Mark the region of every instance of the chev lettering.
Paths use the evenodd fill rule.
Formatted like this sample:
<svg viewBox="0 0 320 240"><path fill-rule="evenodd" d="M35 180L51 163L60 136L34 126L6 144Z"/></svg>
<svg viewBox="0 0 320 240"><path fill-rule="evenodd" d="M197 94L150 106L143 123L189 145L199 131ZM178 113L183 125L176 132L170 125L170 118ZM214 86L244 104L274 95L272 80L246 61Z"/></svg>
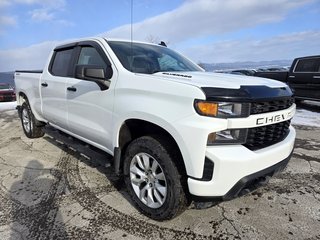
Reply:
<svg viewBox="0 0 320 240"><path fill-rule="evenodd" d="M290 113L279 114L272 116L265 117L261 118L257 118L256 123L256 125L260 125L271 124L283 121L292 117L293 113L292 115L293 112L288 112Z"/></svg>

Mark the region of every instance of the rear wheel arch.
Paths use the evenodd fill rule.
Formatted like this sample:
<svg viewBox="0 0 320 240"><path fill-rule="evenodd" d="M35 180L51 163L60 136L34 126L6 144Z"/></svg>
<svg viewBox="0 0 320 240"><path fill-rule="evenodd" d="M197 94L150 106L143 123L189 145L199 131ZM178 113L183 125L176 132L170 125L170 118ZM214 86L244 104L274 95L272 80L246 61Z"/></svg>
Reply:
<svg viewBox="0 0 320 240"><path fill-rule="evenodd" d="M24 103L26 102L29 106L35 118L37 125L40 126L46 125L47 121L36 111L35 110L33 104L31 104L31 98L29 102L29 99L25 93L21 91L17 96L17 103L18 107L17 108L20 115L20 110L23 104Z"/></svg>
<svg viewBox="0 0 320 240"><path fill-rule="evenodd" d="M18 112L19 116L21 119L22 126L26 136L30 138L35 138L42 137L44 134L43 127L47 124L43 122L38 120L37 119L34 114L31 107L29 100L27 96L24 92L19 92L18 98L19 96L18 105L19 103ZM24 111L24 109L28 111L29 116L31 124L32 124L32 130L31 132L27 132L24 126L23 121L22 111Z"/></svg>
<svg viewBox="0 0 320 240"><path fill-rule="evenodd" d="M28 102L28 98L27 98L26 94L22 93L24 92L19 92L18 98L19 97L18 103L21 105L24 103L22 102Z"/></svg>
<svg viewBox="0 0 320 240"><path fill-rule="evenodd" d="M32 112L32 111L28 102L29 101L24 101L21 106L20 111L20 115L22 127L25 134L28 138L37 138L41 137L45 134L43 128L44 125L38 121L36 119Z"/></svg>

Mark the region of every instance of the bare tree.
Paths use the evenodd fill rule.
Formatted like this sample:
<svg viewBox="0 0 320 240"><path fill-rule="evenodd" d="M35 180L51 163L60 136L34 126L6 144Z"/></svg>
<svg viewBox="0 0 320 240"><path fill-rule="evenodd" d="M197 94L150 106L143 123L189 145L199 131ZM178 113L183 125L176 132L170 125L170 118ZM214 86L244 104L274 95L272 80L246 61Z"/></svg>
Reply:
<svg viewBox="0 0 320 240"><path fill-rule="evenodd" d="M152 35L151 33L150 35L148 35L145 39L147 42L157 44L161 43L162 41L167 45L169 45L170 42L168 41L161 40L160 37Z"/></svg>
<svg viewBox="0 0 320 240"><path fill-rule="evenodd" d="M155 36L151 34L147 36L145 40L148 42L156 44L160 43L161 40L160 39L158 36Z"/></svg>

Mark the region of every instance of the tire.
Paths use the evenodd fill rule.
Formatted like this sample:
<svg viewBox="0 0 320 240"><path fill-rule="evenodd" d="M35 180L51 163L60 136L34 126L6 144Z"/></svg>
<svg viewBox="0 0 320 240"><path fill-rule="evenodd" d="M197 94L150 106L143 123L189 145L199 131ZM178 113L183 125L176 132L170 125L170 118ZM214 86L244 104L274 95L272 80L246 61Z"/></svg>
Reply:
<svg viewBox="0 0 320 240"><path fill-rule="evenodd" d="M37 120L36 119L33 114L29 105L28 102L24 102L21 107L20 112L22 127L25 134L28 138L38 138L44 136L43 124Z"/></svg>
<svg viewBox="0 0 320 240"><path fill-rule="evenodd" d="M170 219L178 215L186 208L187 200L182 184L182 178L174 162L174 151L170 151L165 142L159 137L144 136L132 141L127 148L125 153L123 166L125 183L132 200L140 211L147 216L155 220L165 220Z"/></svg>

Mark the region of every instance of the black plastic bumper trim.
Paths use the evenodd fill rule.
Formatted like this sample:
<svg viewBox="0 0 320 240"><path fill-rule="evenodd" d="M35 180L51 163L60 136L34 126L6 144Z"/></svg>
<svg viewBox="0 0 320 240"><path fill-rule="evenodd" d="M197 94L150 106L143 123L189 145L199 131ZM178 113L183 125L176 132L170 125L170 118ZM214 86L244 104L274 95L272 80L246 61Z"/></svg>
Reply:
<svg viewBox="0 0 320 240"><path fill-rule="evenodd" d="M213 178L214 166L214 162L209 159L210 158L205 157L205 161L203 171L202 178L196 178L189 176L189 178L190 178L201 181L209 181Z"/></svg>

